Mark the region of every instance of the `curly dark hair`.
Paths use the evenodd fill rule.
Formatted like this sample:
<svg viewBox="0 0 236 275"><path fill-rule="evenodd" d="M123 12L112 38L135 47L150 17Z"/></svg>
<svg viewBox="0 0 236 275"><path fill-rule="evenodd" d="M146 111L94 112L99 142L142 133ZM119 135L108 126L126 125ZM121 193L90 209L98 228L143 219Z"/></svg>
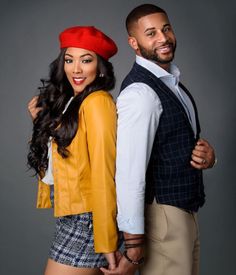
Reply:
<svg viewBox="0 0 236 275"><path fill-rule="evenodd" d="M66 147L70 144L76 133L78 128L78 112L82 102L90 94L98 90L103 90L108 91L114 88L115 84L115 78L112 64L97 54L98 61L97 76L95 80L85 88L83 92L75 96L64 114L62 114L66 104L71 97L74 96L74 92L68 80L64 71L64 58L66 49L62 49L57 59L50 64L49 79L41 79L42 87L39 87L39 96L37 106L42 108L33 122L33 132L31 141L29 145L29 152L27 158L29 168L33 168L40 177L44 171L48 168L48 142L50 137L58 144L58 153L64 158L68 157L69 153ZM99 77L101 73L104 77Z"/></svg>

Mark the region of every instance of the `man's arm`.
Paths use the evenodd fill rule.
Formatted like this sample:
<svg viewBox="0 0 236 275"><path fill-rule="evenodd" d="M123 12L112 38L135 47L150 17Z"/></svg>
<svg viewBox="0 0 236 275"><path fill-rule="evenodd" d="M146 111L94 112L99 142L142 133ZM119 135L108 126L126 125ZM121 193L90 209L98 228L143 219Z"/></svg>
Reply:
<svg viewBox="0 0 236 275"><path fill-rule="evenodd" d="M101 270L107 274L134 274L139 265L134 263L139 261L143 256L144 222L144 216L145 180L147 167L151 153L152 147L162 110L159 98L156 93L145 84L135 83L126 88L117 99L118 124L117 133L117 148L116 171L116 185L118 209L118 218L117 218L119 230L123 232L127 251L126 255L122 257L116 270L110 271L103 269Z"/></svg>

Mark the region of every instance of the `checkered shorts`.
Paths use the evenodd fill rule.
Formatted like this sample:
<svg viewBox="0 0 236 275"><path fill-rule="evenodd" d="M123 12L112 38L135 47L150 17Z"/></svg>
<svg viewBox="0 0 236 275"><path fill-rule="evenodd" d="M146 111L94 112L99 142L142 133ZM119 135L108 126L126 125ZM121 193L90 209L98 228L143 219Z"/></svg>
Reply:
<svg viewBox="0 0 236 275"><path fill-rule="evenodd" d="M56 228L53 240L49 254L49 258L57 262L68 265L76 267L82 267L93 268L98 267L107 266L108 264L105 258L102 254L96 253L94 251L93 226L91 213L82 213L84 214L66 216L57 218L56 223Z"/></svg>
<svg viewBox="0 0 236 275"><path fill-rule="evenodd" d="M95 253L94 248L93 228L92 213L88 212L90 213L85 213L76 215L72 215L56 218L56 227L51 247L49 254L49 258L57 262L68 265L76 267L91 268L96 268L107 266L108 264L103 254ZM53 205L54 199L54 193L53 186L51 186L51 201Z"/></svg>

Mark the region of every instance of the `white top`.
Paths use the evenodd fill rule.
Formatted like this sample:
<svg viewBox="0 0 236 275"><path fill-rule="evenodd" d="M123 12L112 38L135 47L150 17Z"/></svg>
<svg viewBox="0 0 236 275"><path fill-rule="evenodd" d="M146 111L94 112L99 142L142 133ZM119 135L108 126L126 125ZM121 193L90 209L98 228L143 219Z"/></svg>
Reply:
<svg viewBox="0 0 236 275"><path fill-rule="evenodd" d="M118 126L117 131L117 148L116 175L115 179L116 183L118 210L118 216L117 218L119 230L125 232L133 234L144 234L144 210L145 188L146 183L145 180L147 166L149 161L155 136L163 109L159 97L152 88L143 83L133 83L124 89L118 97L117 100ZM167 85L179 99L183 105L196 135L196 122L194 109L191 101L185 92L179 86L179 78L180 74L179 70L175 65L171 64L169 73L154 63L137 55L136 62L150 71Z"/></svg>
<svg viewBox="0 0 236 275"><path fill-rule="evenodd" d="M42 180L45 184L52 185L54 184L53 174L52 157L52 139L53 138L49 137L48 146L48 166L44 176L42 179ZM67 103L62 113L63 114L65 113L69 105L73 99L75 97L71 97L69 101Z"/></svg>

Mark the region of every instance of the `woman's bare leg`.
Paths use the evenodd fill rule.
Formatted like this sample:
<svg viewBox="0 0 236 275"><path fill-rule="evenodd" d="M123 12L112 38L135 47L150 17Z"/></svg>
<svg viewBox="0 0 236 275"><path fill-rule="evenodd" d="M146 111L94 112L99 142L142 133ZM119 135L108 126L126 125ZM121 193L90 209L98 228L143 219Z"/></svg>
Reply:
<svg viewBox="0 0 236 275"><path fill-rule="evenodd" d="M44 275L101 275L103 274L100 270L99 268L79 268L63 264L59 263L56 262L50 259L48 259Z"/></svg>

